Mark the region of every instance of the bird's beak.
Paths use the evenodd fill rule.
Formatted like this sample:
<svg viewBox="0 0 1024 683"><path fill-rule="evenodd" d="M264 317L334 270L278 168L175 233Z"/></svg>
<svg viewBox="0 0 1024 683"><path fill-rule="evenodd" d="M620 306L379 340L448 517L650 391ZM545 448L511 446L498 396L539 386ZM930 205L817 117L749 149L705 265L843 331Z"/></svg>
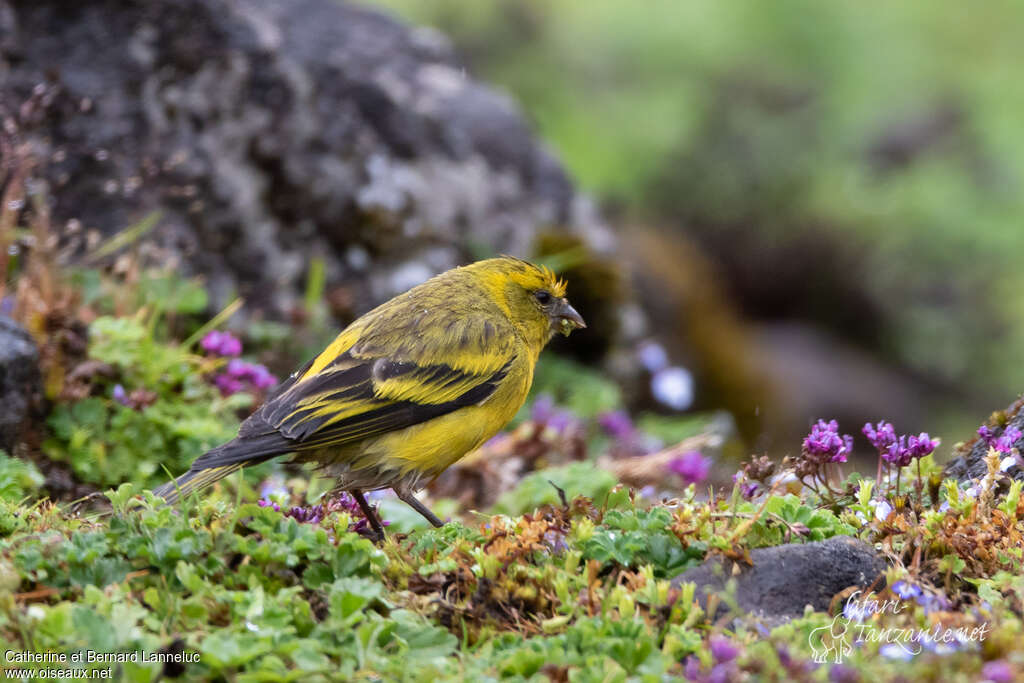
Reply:
<svg viewBox="0 0 1024 683"><path fill-rule="evenodd" d="M574 329L587 327L581 315L570 305L566 299L562 299L560 303L554 310L554 316L559 326L559 330L563 335L568 336Z"/></svg>

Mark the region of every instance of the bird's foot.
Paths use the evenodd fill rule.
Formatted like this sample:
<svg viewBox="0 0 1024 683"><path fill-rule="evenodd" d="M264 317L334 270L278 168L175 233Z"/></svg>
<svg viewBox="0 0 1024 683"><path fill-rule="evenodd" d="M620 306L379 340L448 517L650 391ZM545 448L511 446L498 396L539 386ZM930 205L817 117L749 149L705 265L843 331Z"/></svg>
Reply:
<svg viewBox="0 0 1024 683"><path fill-rule="evenodd" d="M357 533L366 537L376 543L380 542L384 540L384 532L383 527L372 507L367 503L361 491L357 489L352 489L351 493L357 502L365 518L366 524L360 524L356 529Z"/></svg>
<svg viewBox="0 0 1024 683"><path fill-rule="evenodd" d="M358 528L354 529L356 533L375 544L379 544L383 542L385 538L384 532L380 532L367 525L363 525Z"/></svg>

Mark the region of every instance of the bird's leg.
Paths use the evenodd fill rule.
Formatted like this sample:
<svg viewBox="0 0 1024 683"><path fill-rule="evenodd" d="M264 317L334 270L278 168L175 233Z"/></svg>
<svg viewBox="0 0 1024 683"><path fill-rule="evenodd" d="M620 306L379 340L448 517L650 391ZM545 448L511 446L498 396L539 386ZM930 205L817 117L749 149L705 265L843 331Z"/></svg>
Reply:
<svg viewBox="0 0 1024 683"><path fill-rule="evenodd" d="M383 527L373 510L365 499L361 490L353 488L350 492L356 501L379 541L384 539L384 532Z"/></svg>
<svg viewBox="0 0 1024 683"><path fill-rule="evenodd" d="M444 523L428 508L421 502L410 492L405 492L395 489L395 493L400 499L418 512L429 522L435 527L439 528L444 526Z"/></svg>

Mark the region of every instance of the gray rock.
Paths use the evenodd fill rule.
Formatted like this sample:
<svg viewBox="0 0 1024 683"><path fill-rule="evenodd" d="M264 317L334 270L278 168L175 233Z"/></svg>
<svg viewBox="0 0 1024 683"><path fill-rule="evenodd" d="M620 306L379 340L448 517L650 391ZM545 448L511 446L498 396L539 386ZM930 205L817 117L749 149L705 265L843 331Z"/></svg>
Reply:
<svg viewBox="0 0 1024 683"><path fill-rule="evenodd" d="M564 169L536 139L511 99L467 77L446 38L431 29L406 27L381 12L329 0L166 0L69 3L58 0L0 0L0 103L9 114L16 111L22 135L35 148L54 219L109 235L158 210L161 217L152 241L161 259L206 276L216 307L238 292L253 306L286 312L302 286L310 257L323 257L330 283L350 290L353 312L362 312L417 280L471 258L468 248L525 255L541 230L572 231L603 250L614 249L614 239L585 199L576 193Z"/></svg>
<svg viewBox="0 0 1024 683"><path fill-rule="evenodd" d="M735 579L737 604L740 610L767 621L775 622L802 615L807 604L817 611L827 611L835 595L850 586L869 587L877 581L876 590L885 586L881 576L886 563L869 544L846 536L837 536L820 542L796 543L751 550L752 567L743 567L737 575L731 574L735 562L713 559L672 579L675 586L683 582L694 582L697 586L697 596L706 607L708 595L725 591L728 580ZM716 618L727 610L727 606L721 602Z"/></svg>
<svg viewBox="0 0 1024 683"><path fill-rule="evenodd" d="M20 440L27 421L34 415L41 404L43 395L36 345L28 333L10 318L0 315L0 449L10 454Z"/></svg>
<svg viewBox="0 0 1024 683"><path fill-rule="evenodd" d="M985 460L988 453L988 446L984 440L976 437L967 442L959 455L946 464L944 471L944 477L957 479L960 483L983 478L987 473L987 464ZM1021 411L1024 401L1018 401L1005 411L1009 418L1005 427L994 427L993 432L996 437L1002 436L1006 428L1014 427L1024 432L1024 412ZM1011 464L1004 473L1015 480L1024 480L1024 470L1018 460L1017 464ZM1008 490L1007 480L1001 477L997 482L997 492ZM1024 452L1024 436L1013 444L1020 452Z"/></svg>

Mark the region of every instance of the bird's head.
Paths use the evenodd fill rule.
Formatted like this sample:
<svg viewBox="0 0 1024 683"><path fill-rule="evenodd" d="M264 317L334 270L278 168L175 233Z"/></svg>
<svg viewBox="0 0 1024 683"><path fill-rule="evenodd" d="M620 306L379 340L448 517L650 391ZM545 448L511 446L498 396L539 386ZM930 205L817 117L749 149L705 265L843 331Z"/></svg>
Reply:
<svg viewBox="0 0 1024 683"><path fill-rule="evenodd" d="M550 269L511 257L502 257L473 264L481 268L491 290L496 292L511 321L522 330L527 338L539 340L542 346L557 332L568 336L572 330L586 327L584 320L565 298L566 282L558 279Z"/></svg>

